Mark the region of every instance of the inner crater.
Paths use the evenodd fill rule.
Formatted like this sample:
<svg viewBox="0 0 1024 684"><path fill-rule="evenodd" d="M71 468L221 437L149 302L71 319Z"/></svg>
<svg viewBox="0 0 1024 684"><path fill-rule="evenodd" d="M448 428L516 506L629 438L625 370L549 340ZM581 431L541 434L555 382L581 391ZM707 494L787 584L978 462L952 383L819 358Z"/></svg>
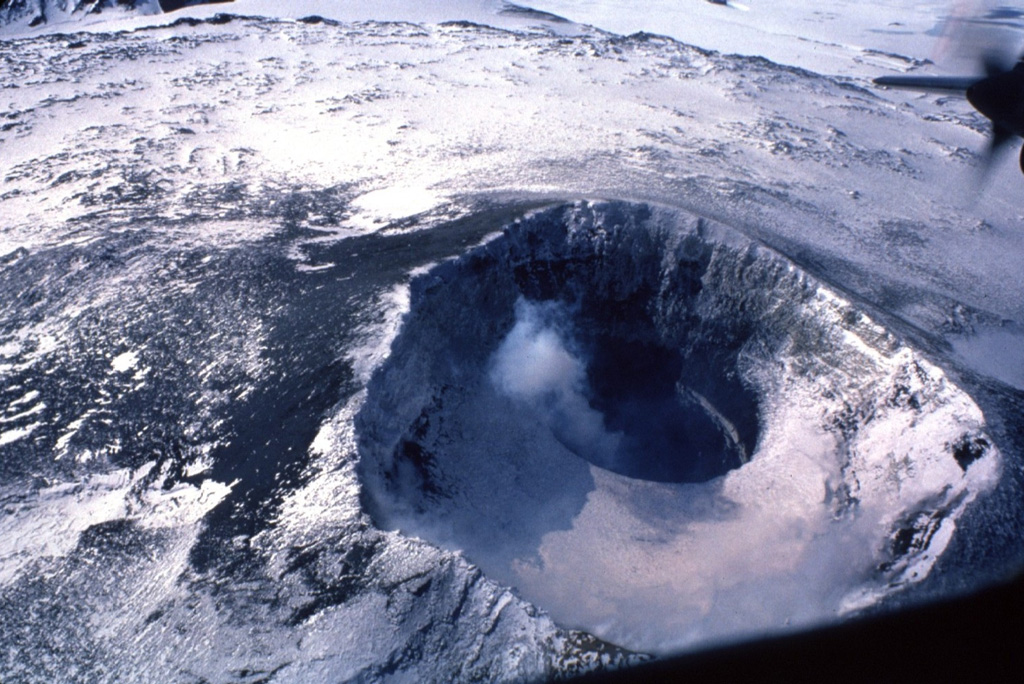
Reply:
<svg viewBox="0 0 1024 684"><path fill-rule="evenodd" d="M621 247L623 255L608 254L613 245L591 254L551 255L543 259L531 254L516 258L505 287L514 313L511 326L488 361L493 388L533 414L533 421L546 427L565 449L593 464L627 477L662 482L706 482L746 463L758 440L758 395L742 378L737 365L744 339L708 336L710 327L701 323L695 300L703 288L695 275L707 272L712 252L695 241L683 249L689 252L685 289L689 300L676 299L675 308L687 307L688 325L662 325L664 245L656 241L639 247L631 241ZM609 277L608 269L616 269L624 278Z"/></svg>
<svg viewBox="0 0 1024 684"><path fill-rule="evenodd" d="M594 341L587 370L590 405L602 415L606 431L621 435L617 452L607 464L589 459L587 450L577 451L578 455L627 477L665 482L705 482L745 463L757 441L757 397L734 379L731 384L726 373L698 373L699 361L684 358L680 351L649 342L619 339L600 334ZM717 390L731 385L732 396Z"/></svg>
<svg viewBox="0 0 1024 684"><path fill-rule="evenodd" d="M949 537L935 533L985 487L996 456L977 406L936 368L847 302L773 252L726 228L674 210L620 202L571 204L533 213L482 245L413 278L408 311L388 357L376 370L356 422L364 504L376 523L460 552L494 579L514 586L565 626L585 629L620 645L648 652L670 651L693 643L819 621L872 603L925 575ZM956 459L956 444L985 444L972 460Z"/></svg>

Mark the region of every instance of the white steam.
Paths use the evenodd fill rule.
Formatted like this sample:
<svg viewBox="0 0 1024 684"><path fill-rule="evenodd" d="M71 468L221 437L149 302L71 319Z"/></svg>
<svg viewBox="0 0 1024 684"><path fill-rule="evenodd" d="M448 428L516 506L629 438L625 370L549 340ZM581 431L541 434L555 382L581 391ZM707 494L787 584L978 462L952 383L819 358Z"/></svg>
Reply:
<svg viewBox="0 0 1024 684"><path fill-rule="evenodd" d="M551 430L556 439L573 452L593 463L607 468L612 466L622 438L621 433L612 433L606 430L602 414L591 407L587 395L586 364L570 350L565 332L568 317L562 306L555 303L535 303L520 297L515 306L516 323L492 358L490 378L496 389L536 413L539 421Z"/></svg>

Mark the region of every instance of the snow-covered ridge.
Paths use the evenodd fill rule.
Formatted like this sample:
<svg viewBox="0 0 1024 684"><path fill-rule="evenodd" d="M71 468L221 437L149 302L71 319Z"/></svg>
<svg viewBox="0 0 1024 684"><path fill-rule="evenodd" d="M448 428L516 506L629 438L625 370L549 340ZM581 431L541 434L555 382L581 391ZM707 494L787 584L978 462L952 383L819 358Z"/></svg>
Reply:
<svg viewBox="0 0 1024 684"><path fill-rule="evenodd" d="M577 33L579 27L561 16L500 0L455 0L443 3L421 3L404 0L347 0L340 2L317 0L290 0L286 2L257 0L0 0L0 35L14 35L77 31L102 31L123 30L170 23L186 19L204 20L223 15L287 19L317 18L329 21L351 22L360 21L389 21L435 23L463 21L512 29L542 28L553 33ZM160 19L152 15L166 14Z"/></svg>
<svg viewBox="0 0 1024 684"><path fill-rule="evenodd" d="M159 0L3 0L0 4L0 32L44 26L75 24L90 19L94 21L102 14L104 20L110 20L112 15L120 14L124 16L151 15L164 12Z"/></svg>
<svg viewBox="0 0 1024 684"><path fill-rule="evenodd" d="M870 76L889 71L928 70L950 73L975 73L979 55L999 44L1019 45L1020 31L1023 25L1021 10L998 0L880 0L868 3L851 0L833 0L827 7L801 0L779 0L744 3L741 11L737 11L739 3L665 0L649 0L640 12L630 0L610 0L582 3L572 0L534 0L533 7L567 15L576 21L625 35L642 31L667 34L681 41L732 54L761 55L779 63L799 66L822 73Z"/></svg>

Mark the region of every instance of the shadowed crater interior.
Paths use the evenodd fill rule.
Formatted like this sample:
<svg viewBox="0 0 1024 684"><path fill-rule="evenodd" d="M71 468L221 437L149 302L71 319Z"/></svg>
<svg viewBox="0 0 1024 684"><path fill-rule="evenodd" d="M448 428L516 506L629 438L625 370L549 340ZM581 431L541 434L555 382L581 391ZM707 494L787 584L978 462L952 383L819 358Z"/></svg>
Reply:
<svg viewBox="0 0 1024 684"><path fill-rule="evenodd" d="M511 553L521 553L549 530L567 528L593 486L588 463L637 480L676 483L704 483L746 463L758 443L759 396L743 370L772 340L753 320L755 313L783 295L773 292L781 277L790 288L794 279L756 258L752 246L731 247L702 235L701 221L684 227L656 220L644 205L609 203L555 208L521 219L493 240L413 279L409 312L390 356L371 381L367 401L357 421L363 455L361 466L368 507L385 527L417 527L409 521L429 511L430 537L472 538L497 550L493 528L518 529Z"/></svg>
<svg viewBox="0 0 1024 684"><path fill-rule="evenodd" d="M563 346L585 369L575 387L581 401L598 413L604 428L604 441L562 438L564 445L586 460L631 478L668 482L703 482L744 464L757 443L757 395L742 383L736 368L738 351L745 339L707 334L717 326L701 320L697 304L703 289L701 279L710 265L713 250L694 236L674 246L683 256L673 273L678 282L663 282L668 232L657 232L595 242L592 254L578 248L567 255L545 254L550 242L536 243L530 226L518 226L533 238L540 255L519 257L511 275L521 306L547 305L547 329L556 331ZM527 372L532 359L529 353L519 355L511 372ZM557 419L556 434L570 433L573 414ZM667 308L685 316L686 321L666 321ZM556 235L567 243L582 236ZM534 372L552 372L540 363Z"/></svg>

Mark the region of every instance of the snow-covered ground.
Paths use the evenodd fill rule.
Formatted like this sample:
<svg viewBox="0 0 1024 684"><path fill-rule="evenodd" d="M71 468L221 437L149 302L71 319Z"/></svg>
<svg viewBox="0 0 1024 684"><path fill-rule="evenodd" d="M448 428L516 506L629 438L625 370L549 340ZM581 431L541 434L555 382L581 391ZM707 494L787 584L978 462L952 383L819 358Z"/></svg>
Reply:
<svg viewBox="0 0 1024 684"><path fill-rule="evenodd" d="M671 36L684 42L727 53L761 55L776 62L798 66L821 73L866 76L881 72L924 66L929 61L948 69L969 69L971 74L980 66L970 58L991 45L978 43L994 35L1020 45L1022 24L1021 11L986 0L885 0L869 3L839 0L824 4L785 0L715 3L704 1L653 0L644 4L642 12L625 0L536 0L531 6L625 35L641 31Z"/></svg>
<svg viewBox="0 0 1024 684"><path fill-rule="evenodd" d="M656 2L639 14L621 2L539 2L533 12L495 0L438 3L238 1L161 15L76 14L42 25L11 24L0 41L0 609L0 679L137 681L256 680L522 679L637 659L587 631L645 651L703 644L792 623L817 623L867 607L968 589L1019 563L1024 220L1017 164L1005 158L981 189L976 180L988 123L962 100L879 90L869 80L880 72L946 69L949 6L928 2L738 5ZM787 272L807 302L782 294L770 315L795 323L749 338L782 355L743 348L763 365L728 375L760 390L761 440L747 462L707 486L634 482L554 447L588 443L548 420L522 439L565 459L581 505L516 562L446 535L430 536L423 521L477 500L486 476L465 481L450 459L508 447L478 408L510 401L485 388L494 368L523 358L492 356L516 323L514 300L475 298L481 309L448 311L423 293L473 263L502 227L546 206L615 199L599 246L628 223L680 236L693 229L724 266L701 277L701 287ZM382 488L370 465L399 456L414 475L444 445L438 467L460 486L412 496L424 540L402 532L383 500L366 499L363 486ZM730 604L750 607L766 578L744 570L762 547L744 531L766 505L776 516L757 530L778 543L765 570L787 590L737 623L721 617ZM556 329L542 340L568 380L558 412L589 399L584 359ZM642 595L641 604L681 607L657 634L641 637L605 609ZM694 521L692 508L651 515L635 506L641 491L671 503L681 490L734 513ZM603 532L627 536L646 568L588 560ZM721 532L729 540L706 565L690 561L685 578L662 585L674 549L705 548ZM594 605L567 606L555 595L581 561L607 571L587 580ZM715 396L682 383L676 400L698 407L727 435L740 432ZM666 294L653 309L667 322L701 305ZM544 241L520 267L540 273L558 249ZM602 263L611 282L632 282L627 260ZM855 355L807 355L825 339ZM448 392L474 410L435 406ZM586 247L578 256L588 264L604 247ZM764 260L723 258L747 248ZM797 454L785 435L811 440ZM435 322L424 303L448 312Z"/></svg>

